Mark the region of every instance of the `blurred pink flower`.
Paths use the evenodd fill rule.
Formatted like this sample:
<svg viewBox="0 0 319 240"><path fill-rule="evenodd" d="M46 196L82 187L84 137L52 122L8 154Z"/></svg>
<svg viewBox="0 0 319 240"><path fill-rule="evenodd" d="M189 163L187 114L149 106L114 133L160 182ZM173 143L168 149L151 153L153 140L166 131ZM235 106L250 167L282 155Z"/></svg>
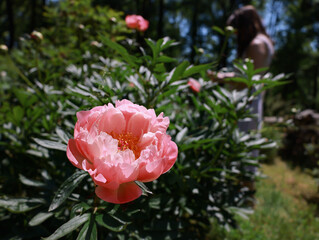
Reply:
<svg viewBox="0 0 319 240"><path fill-rule="evenodd" d="M169 123L168 117L163 117L163 113L156 116L154 109L147 109L142 106L134 104L127 100L117 101L115 107L111 104L95 107L88 111L82 111L77 113L78 120L75 126L74 133L74 139L69 139L67 150L67 157L73 165L88 172L97 186L95 190L97 196L105 201L119 204L129 202L139 197L143 192L134 181L148 182L156 179L162 174L168 171L174 164L176 160L178 152L177 146L166 133Z"/></svg>
<svg viewBox="0 0 319 240"><path fill-rule="evenodd" d="M198 81L192 78L189 78L188 84L193 91L196 92L200 92L201 85L200 84Z"/></svg>
<svg viewBox="0 0 319 240"><path fill-rule="evenodd" d="M143 32L147 30L149 26L149 21L145 20L142 16L138 15L127 15L125 19L127 26L128 27L132 29L137 29L139 31Z"/></svg>

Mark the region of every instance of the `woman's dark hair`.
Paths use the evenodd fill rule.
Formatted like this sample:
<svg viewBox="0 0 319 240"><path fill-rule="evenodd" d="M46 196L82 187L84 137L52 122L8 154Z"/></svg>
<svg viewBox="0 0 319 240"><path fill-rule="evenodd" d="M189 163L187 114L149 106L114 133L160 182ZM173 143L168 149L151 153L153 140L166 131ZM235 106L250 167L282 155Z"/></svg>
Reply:
<svg viewBox="0 0 319 240"><path fill-rule="evenodd" d="M254 39L259 32L265 35L271 40L270 36L266 32L261 19L256 10L253 6L248 5L238 9L229 17L227 21L227 25L234 27L237 31L237 53L238 57L242 57L245 50L253 39Z"/></svg>

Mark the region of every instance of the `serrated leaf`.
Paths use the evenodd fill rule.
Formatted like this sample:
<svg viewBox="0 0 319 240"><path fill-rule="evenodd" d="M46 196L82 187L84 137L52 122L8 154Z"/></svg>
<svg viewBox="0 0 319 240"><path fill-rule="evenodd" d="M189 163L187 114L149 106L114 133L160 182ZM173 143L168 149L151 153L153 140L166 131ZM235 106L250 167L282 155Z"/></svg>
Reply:
<svg viewBox="0 0 319 240"><path fill-rule="evenodd" d="M111 216L107 214L101 215L103 214L100 214L96 216L96 222L103 227L104 227L112 231L117 232L123 231L127 227L128 223L124 224L120 222Z"/></svg>
<svg viewBox="0 0 319 240"><path fill-rule="evenodd" d="M90 218L90 214L88 213L87 213L80 216L77 216L73 218L58 228L53 234L46 238L43 239L47 240L55 240L60 238L64 236L73 231L83 224Z"/></svg>
<svg viewBox="0 0 319 240"><path fill-rule="evenodd" d="M53 216L53 213L45 212L41 212L39 213L32 218L29 223L30 226L36 226L40 224L52 216Z"/></svg>
<svg viewBox="0 0 319 240"><path fill-rule="evenodd" d="M49 208L49 211L52 211L59 207L70 195L74 189L78 186L85 177L88 176L87 172L83 171L80 171L76 172L63 183L57 191L53 199Z"/></svg>
<svg viewBox="0 0 319 240"><path fill-rule="evenodd" d="M45 200L44 199L34 198L30 199L26 198L14 198L12 199L0 199L0 207L2 207L14 213L21 213L29 211L34 209L40 206L45 203Z"/></svg>
<svg viewBox="0 0 319 240"><path fill-rule="evenodd" d="M66 151L67 147L68 146L59 142L48 140L41 139L35 138L33 138L35 142L41 146L46 148L58 150L62 151Z"/></svg>

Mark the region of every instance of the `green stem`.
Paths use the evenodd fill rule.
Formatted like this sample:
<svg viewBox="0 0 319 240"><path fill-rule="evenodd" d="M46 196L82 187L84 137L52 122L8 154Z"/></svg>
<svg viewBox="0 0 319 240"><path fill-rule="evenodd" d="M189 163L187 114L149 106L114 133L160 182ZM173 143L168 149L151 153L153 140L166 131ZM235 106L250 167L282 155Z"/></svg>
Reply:
<svg viewBox="0 0 319 240"><path fill-rule="evenodd" d="M34 88L34 86L31 82L21 71L15 64L10 56L10 55L7 54L7 57L9 62L12 66L17 72L18 74L26 83L28 85L32 88Z"/></svg>
<svg viewBox="0 0 319 240"><path fill-rule="evenodd" d="M38 73L38 78L41 83L43 83L42 78L41 72L39 66L39 48L37 45L36 49L35 58L37 71Z"/></svg>
<svg viewBox="0 0 319 240"><path fill-rule="evenodd" d="M217 61L217 67L220 63L220 61L221 61L225 51L227 44L230 34L227 32L226 32L224 41Z"/></svg>

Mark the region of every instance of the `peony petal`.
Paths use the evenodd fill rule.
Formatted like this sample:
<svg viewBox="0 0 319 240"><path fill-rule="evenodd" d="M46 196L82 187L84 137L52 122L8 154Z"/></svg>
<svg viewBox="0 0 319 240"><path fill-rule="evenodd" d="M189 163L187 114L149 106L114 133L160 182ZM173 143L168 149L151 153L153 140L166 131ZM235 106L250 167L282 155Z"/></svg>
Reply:
<svg viewBox="0 0 319 240"><path fill-rule="evenodd" d="M139 21L138 20L138 24L137 29L142 32L146 31L148 29L149 25L149 21L144 19L143 19Z"/></svg>
<svg viewBox="0 0 319 240"><path fill-rule="evenodd" d="M167 161L164 167L163 173L164 173L171 169L171 168L174 164L176 161L178 154L178 148L174 141L170 141L169 146L167 150L165 155L168 157Z"/></svg>
<svg viewBox="0 0 319 240"><path fill-rule="evenodd" d="M163 133L165 133L168 127L170 122L168 117L163 117L163 113L161 113L155 120L154 118L152 122L152 126L150 130L150 131L155 133L155 132L159 131Z"/></svg>
<svg viewBox="0 0 319 240"><path fill-rule="evenodd" d="M116 204L121 204L129 202L134 200L141 196L142 192L142 191L134 182L130 182L128 183L124 183L120 185L118 189L109 189L104 187L98 186L96 188L95 192L98 197L107 202L113 203Z"/></svg>
<svg viewBox="0 0 319 240"><path fill-rule="evenodd" d="M148 132L150 127L151 117L142 113L140 113L138 112L131 117L128 123L127 132L129 132L133 134L135 136L139 138L143 135L143 134Z"/></svg>
<svg viewBox="0 0 319 240"><path fill-rule="evenodd" d="M103 175L102 174L98 174L98 175L94 177L95 182L106 183L107 181Z"/></svg>
<svg viewBox="0 0 319 240"><path fill-rule="evenodd" d="M76 167L80 169L82 169L82 162L85 158L80 152L77 147L76 142L74 139L69 139L67 149L67 156L71 163Z"/></svg>
<svg viewBox="0 0 319 240"><path fill-rule="evenodd" d="M118 110L114 108L112 108L103 114L99 120L98 127L99 130L105 132L109 134L113 133L117 134L121 134L126 128L126 121L123 114Z"/></svg>
<svg viewBox="0 0 319 240"><path fill-rule="evenodd" d="M148 149L143 150L139 159L138 158L139 164L139 174L137 179L138 181L147 182L151 181L158 178L162 173L163 171L163 164L165 163L162 158L158 158L158 151L156 146L152 145L146 148Z"/></svg>
<svg viewBox="0 0 319 240"><path fill-rule="evenodd" d="M125 19L125 21L128 27L131 28L137 28L137 20L136 15L127 15Z"/></svg>
<svg viewBox="0 0 319 240"><path fill-rule="evenodd" d="M138 147L143 150L144 149L148 146L152 144L152 143L158 139L155 137L155 133L149 132L145 134L144 134L140 140L138 144ZM154 144L156 144L155 142Z"/></svg>
<svg viewBox="0 0 319 240"><path fill-rule="evenodd" d="M139 175L137 179L139 181L144 182L148 182L152 181L156 179L162 174L163 170L163 163L162 159L158 159L158 160L153 161L146 164L144 167L140 168Z"/></svg>

